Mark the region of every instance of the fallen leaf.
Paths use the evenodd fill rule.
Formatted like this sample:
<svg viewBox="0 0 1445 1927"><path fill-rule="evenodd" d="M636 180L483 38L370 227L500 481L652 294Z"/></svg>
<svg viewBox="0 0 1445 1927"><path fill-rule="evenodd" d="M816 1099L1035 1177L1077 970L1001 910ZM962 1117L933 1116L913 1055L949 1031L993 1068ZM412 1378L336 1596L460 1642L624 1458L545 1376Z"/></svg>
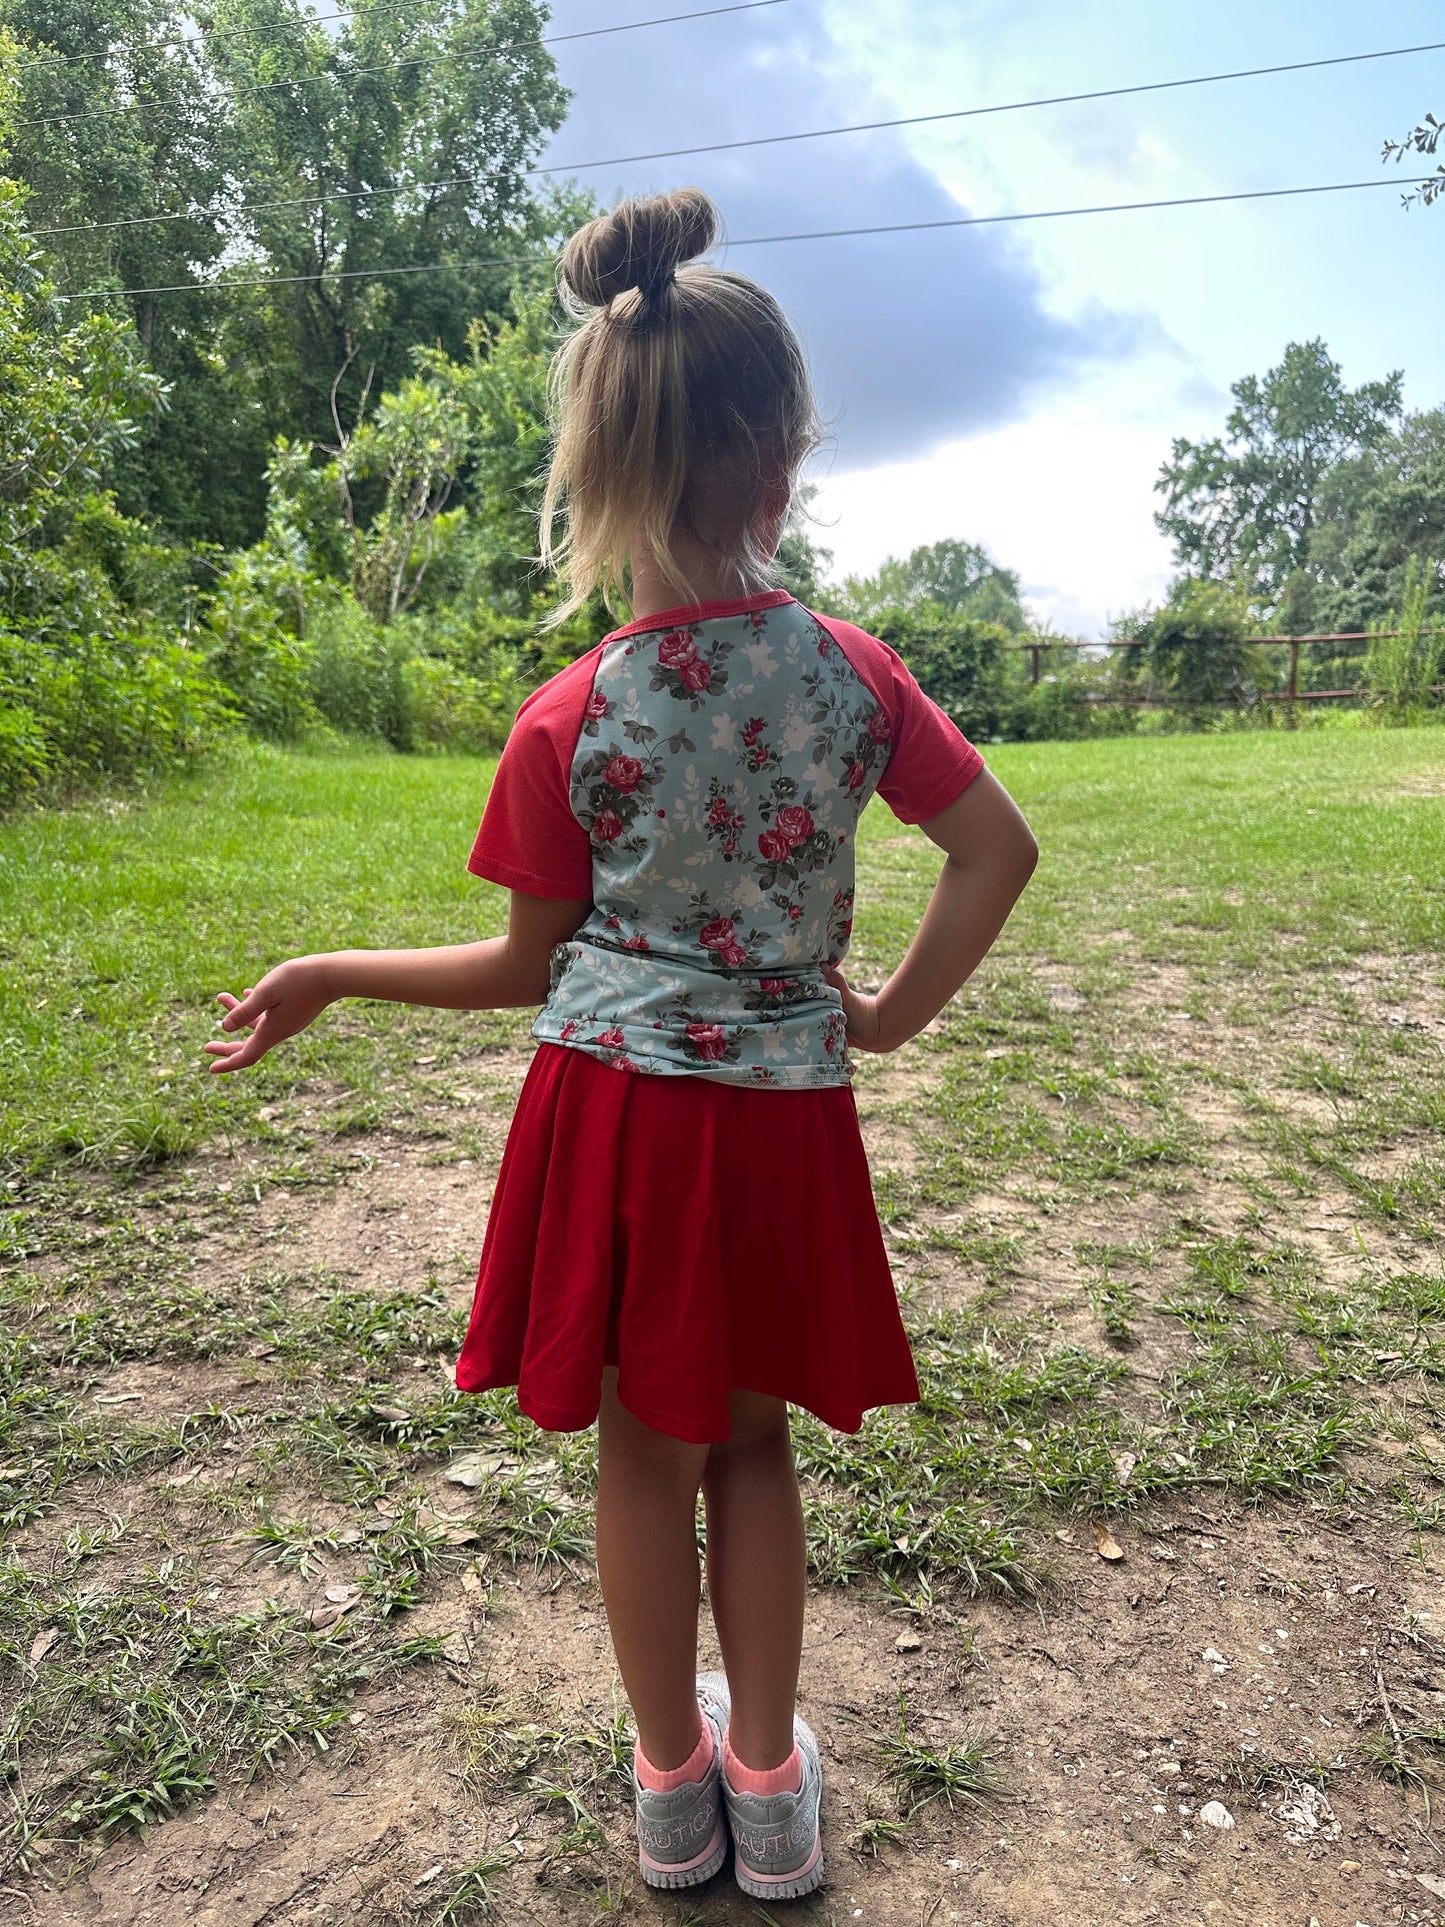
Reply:
<svg viewBox="0 0 1445 1927"><path fill-rule="evenodd" d="M1124 1451L1115 1457L1114 1462L1120 1486L1126 1488L1132 1477L1138 1462L1135 1453Z"/></svg>
<svg viewBox="0 0 1445 1927"><path fill-rule="evenodd" d="M463 1590L469 1593L480 1593L484 1587L484 1581L475 1564L471 1564L464 1569L461 1575L461 1583Z"/></svg>
<svg viewBox="0 0 1445 1927"><path fill-rule="evenodd" d="M164 1482L166 1486L172 1488L187 1485L199 1477L204 1468L201 1464L196 1464L168 1477Z"/></svg>
<svg viewBox="0 0 1445 1927"><path fill-rule="evenodd" d="M106 1395L96 1394L94 1402L100 1405L118 1405L130 1402L138 1402L143 1398L143 1394L137 1391Z"/></svg>
<svg viewBox="0 0 1445 1927"><path fill-rule="evenodd" d="M412 1416L408 1410L394 1405L372 1405L371 1410L373 1417L386 1423L397 1424L409 1422Z"/></svg>
<svg viewBox="0 0 1445 1927"><path fill-rule="evenodd" d="M900 1633L895 1641L895 1650L902 1655L921 1651L923 1643L921 1638L915 1631L905 1631Z"/></svg>
<svg viewBox="0 0 1445 1927"><path fill-rule="evenodd" d="M463 1546L479 1543L481 1536L476 1529L462 1525L450 1525L444 1531L442 1536L445 1543L452 1546Z"/></svg>
<svg viewBox="0 0 1445 1927"><path fill-rule="evenodd" d="M1111 1563L1123 1560L1124 1552L1104 1521L1094 1521L1093 1528L1098 1556Z"/></svg>
<svg viewBox="0 0 1445 1927"><path fill-rule="evenodd" d="M1437 1898L1445 1899L1445 1882L1430 1874L1418 1873L1415 1876L1417 1883Z"/></svg>
<svg viewBox="0 0 1445 1927"><path fill-rule="evenodd" d="M339 1584L326 1589L324 1597L330 1603L346 1608L354 1605L361 1595L361 1587L351 1584Z"/></svg>
<svg viewBox="0 0 1445 1927"><path fill-rule="evenodd" d="M56 1644L60 1637L59 1629L55 1627L44 1628L37 1634L32 1644L29 1657L32 1665L38 1664Z"/></svg>
<svg viewBox="0 0 1445 1927"><path fill-rule="evenodd" d="M515 1468L515 1460L501 1452L472 1452L462 1454L454 1459L443 1474L445 1481L474 1490L503 1471Z"/></svg>
<svg viewBox="0 0 1445 1927"><path fill-rule="evenodd" d="M418 1887L427 1885L438 1877L443 1871L443 1863L438 1863L419 1876L413 1884Z"/></svg>
<svg viewBox="0 0 1445 1927"><path fill-rule="evenodd" d="M1054 1536L1057 1540L1067 1545L1074 1545L1076 1540L1072 1529L1064 1528L1055 1530Z"/></svg>

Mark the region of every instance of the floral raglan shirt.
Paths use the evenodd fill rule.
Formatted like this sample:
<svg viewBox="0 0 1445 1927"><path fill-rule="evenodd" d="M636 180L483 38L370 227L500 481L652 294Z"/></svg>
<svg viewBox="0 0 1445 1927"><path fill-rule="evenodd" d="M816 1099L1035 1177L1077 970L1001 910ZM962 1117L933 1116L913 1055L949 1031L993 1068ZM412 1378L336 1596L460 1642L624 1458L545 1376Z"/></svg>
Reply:
<svg viewBox="0 0 1445 1927"><path fill-rule="evenodd" d="M468 866L475 874L513 890L549 898L591 898L592 908L574 939L554 951L550 993L532 1031L538 1039L584 1051L619 1069L791 1088L845 1084L851 1077L840 998L821 973L846 955L853 920L856 825L876 790L904 823L925 822L955 800L984 766L977 751L921 689L893 650L851 625L813 614L781 590L661 613L620 628L526 699L504 750Z"/></svg>

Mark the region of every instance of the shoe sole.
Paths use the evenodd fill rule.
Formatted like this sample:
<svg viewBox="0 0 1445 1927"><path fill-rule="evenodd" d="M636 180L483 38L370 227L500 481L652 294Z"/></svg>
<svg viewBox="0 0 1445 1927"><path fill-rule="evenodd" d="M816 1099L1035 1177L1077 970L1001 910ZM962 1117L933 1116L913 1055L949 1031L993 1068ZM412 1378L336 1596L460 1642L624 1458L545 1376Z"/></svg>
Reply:
<svg viewBox="0 0 1445 1927"><path fill-rule="evenodd" d="M812 1857L805 1866L789 1874L772 1876L756 1874L739 1859L735 1860L735 1879L740 1889L753 1897L762 1899L775 1898L789 1899L803 1897L817 1889L824 1879L824 1862L820 1836L816 1839Z"/></svg>
<svg viewBox="0 0 1445 1927"><path fill-rule="evenodd" d="M721 1869L726 1859L729 1841L728 1827L724 1818L700 1861L677 1868L667 1868L649 1861L645 1856L639 1856L640 1869L645 1884L656 1889L673 1890L702 1885L713 1878Z"/></svg>

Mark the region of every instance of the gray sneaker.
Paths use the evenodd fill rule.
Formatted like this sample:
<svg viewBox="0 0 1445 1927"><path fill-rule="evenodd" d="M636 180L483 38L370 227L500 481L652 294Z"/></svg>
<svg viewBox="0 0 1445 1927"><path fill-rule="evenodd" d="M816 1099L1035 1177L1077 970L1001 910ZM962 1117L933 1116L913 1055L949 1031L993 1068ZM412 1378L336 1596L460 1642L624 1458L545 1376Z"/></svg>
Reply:
<svg viewBox="0 0 1445 1927"><path fill-rule="evenodd" d="M819 1817L822 1781L818 1741L803 1719L794 1717L794 1739L802 1759L803 1775L800 1791L767 1796L735 1791L723 1774L722 1789L735 1851L734 1875L741 1890L757 1898L796 1898L809 1894L821 1884L824 1873ZM722 1676L705 1674L703 1680L711 1684Z"/></svg>
<svg viewBox="0 0 1445 1927"><path fill-rule="evenodd" d="M728 1705L725 1686L721 1699L713 1688L714 1674L698 1678L698 1698L705 1728L712 1735L714 1746L713 1762L700 1782L691 1782L664 1793L647 1790L634 1778L640 1867L645 1882L652 1887L674 1889L700 1885L713 1877L723 1865L728 1846L728 1832L723 1809L721 1767L722 1737L727 1725Z"/></svg>

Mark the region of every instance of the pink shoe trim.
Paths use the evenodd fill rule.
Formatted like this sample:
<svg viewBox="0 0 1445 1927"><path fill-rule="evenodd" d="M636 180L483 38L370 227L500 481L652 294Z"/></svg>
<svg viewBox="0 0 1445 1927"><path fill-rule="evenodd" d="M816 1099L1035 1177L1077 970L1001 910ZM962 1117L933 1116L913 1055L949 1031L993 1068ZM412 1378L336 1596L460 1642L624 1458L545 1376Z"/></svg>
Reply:
<svg viewBox="0 0 1445 1927"><path fill-rule="evenodd" d="M756 1871L738 1856L739 1861L750 1879L760 1883L781 1885L802 1879L817 1865L822 1853L821 1834L820 1830L815 1836L815 1845L809 1858L804 1865L789 1872L772 1874Z"/></svg>
<svg viewBox="0 0 1445 1927"><path fill-rule="evenodd" d="M663 1874L687 1872L701 1864L715 1853L720 1848L723 1823L721 1817L707 1846L690 1860L679 1862L664 1863L653 1859L639 1847L639 1858L650 1869Z"/></svg>

